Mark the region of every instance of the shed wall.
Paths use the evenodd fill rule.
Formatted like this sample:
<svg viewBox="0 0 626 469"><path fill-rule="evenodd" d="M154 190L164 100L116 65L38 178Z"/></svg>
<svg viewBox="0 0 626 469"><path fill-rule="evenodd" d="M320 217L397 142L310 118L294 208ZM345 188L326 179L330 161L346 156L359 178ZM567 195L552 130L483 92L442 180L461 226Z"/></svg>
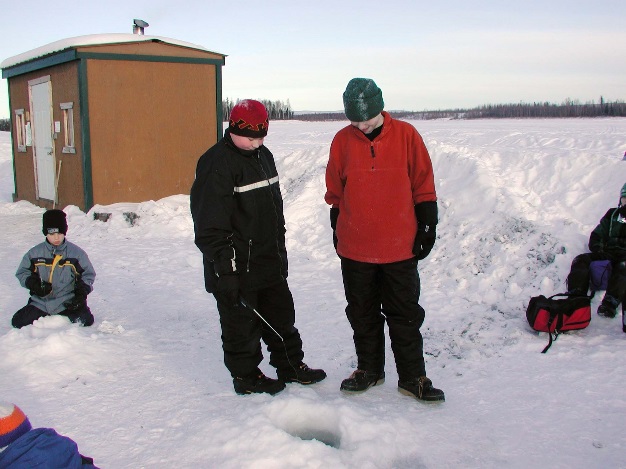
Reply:
<svg viewBox="0 0 626 469"><path fill-rule="evenodd" d="M216 65L201 64L89 59L87 63L89 122L93 194L93 203L104 205L122 201L133 202L158 199L175 194L188 194L195 175L195 167L198 157L217 140L217 110Z"/></svg>
<svg viewBox="0 0 626 469"><path fill-rule="evenodd" d="M58 184L58 201L57 206L75 205L84 209L84 203L82 159L83 158L80 121L79 83L77 62L70 62L9 78L9 92L11 100L11 113L14 121L15 109L23 109L28 113L26 121L30 121L30 112L28 81L49 75L52 86L52 121L61 123L61 131L53 141L54 151L57 169L61 162ZM15 134L15 128L12 128L16 186L14 196L14 200L27 200L47 208L52 208L53 201L42 200L36 201L35 175L33 147L28 145L25 152L18 152ZM60 105L69 102L73 102L74 122L74 133L76 153L62 153L65 139L63 121L63 114Z"/></svg>

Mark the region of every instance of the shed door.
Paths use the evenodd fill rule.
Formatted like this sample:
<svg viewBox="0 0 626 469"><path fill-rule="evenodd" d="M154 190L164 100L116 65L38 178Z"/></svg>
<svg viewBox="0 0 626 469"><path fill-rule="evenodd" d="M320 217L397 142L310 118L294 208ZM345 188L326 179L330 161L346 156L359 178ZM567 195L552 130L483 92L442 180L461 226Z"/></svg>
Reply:
<svg viewBox="0 0 626 469"><path fill-rule="evenodd" d="M37 193L36 197L55 201L55 159L52 135L53 131L52 122L51 85L49 76L29 82L33 140L33 148Z"/></svg>

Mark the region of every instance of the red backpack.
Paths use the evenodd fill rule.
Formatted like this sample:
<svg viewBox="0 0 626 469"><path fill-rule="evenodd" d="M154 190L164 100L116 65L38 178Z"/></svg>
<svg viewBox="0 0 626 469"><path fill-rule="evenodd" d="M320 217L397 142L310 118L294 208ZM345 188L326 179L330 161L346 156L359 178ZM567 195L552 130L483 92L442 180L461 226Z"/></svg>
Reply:
<svg viewBox="0 0 626 469"><path fill-rule="evenodd" d="M559 334L564 331L582 329L586 328L589 324L591 319L591 299L587 296L572 296L564 293L554 295L548 298L542 295L536 297L532 297L528 305L526 313L528 322L533 329L540 332L548 332L550 336L548 345L543 349L542 353L546 353L552 344L553 340L556 340ZM565 297L562 299L553 299L556 297Z"/></svg>

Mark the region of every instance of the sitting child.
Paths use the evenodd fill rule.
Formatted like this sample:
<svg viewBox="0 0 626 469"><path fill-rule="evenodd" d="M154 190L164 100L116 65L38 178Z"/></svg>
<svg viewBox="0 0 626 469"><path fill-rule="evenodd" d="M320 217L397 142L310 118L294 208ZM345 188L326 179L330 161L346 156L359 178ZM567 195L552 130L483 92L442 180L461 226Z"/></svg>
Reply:
<svg viewBox="0 0 626 469"><path fill-rule="evenodd" d="M81 455L75 442L69 438L58 434L55 430L48 428L33 429L27 417L20 408L10 403L0 402L0 467L4 469L40 468L97 469L93 464L93 459Z"/></svg>
<svg viewBox="0 0 626 469"><path fill-rule="evenodd" d="M89 326L93 324L94 318L86 302L87 295L92 291L92 285L95 279L95 271L86 253L79 247L65 239L68 227L65 213L60 210L48 210L43 215L43 233L46 237L45 241L33 247L24 255L16 273L21 285L29 290L31 296L27 305L15 313L11 323L16 329L29 325L41 317L57 314L68 317L71 322Z"/></svg>
<svg viewBox="0 0 626 469"><path fill-rule="evenodd" d="M597 313L602 316L612 318L616 316L619 303L626 301L626 183L621 189L618 207L609 209L592 232L589 241L589 248L591 252L579 255L573 260L567 280L568 293L576 295L586 295L589 287L590 275L589 267L592 261L607 260L611 261L612 271L603 300L598 308Z"/></svg>

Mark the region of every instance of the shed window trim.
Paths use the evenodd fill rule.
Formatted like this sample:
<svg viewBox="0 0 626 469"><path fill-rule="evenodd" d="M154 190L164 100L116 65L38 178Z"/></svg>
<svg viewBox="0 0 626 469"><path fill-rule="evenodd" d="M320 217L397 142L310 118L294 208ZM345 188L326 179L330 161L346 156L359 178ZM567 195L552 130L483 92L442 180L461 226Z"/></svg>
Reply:
<svg viewBox="0 0 626 469"><path fill-rule="evenodd" d="M15 127L17 146L17 152L26 152L26 132L25 113L24 109L16 109L15 112Z"/></svg>
<svg viewBox="0 0 626 469"><path fill-rule="evenodd" d="M63 122L64 144L62 151L64 153L76 153L75 145L74 130L73 106L73 102L68 102L64 103L60 103L60 107L62 111L63 115Z"/></svg>

